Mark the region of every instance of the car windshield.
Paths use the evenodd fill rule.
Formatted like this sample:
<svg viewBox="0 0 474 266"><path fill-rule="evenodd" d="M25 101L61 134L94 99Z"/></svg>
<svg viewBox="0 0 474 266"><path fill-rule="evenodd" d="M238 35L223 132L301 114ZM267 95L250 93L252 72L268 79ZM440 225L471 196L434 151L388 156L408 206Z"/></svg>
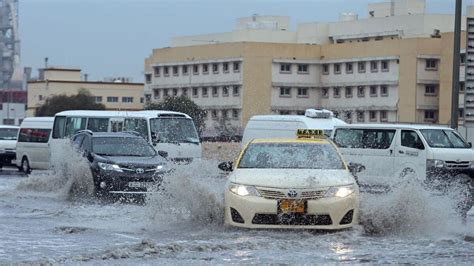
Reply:
<svg viewBox="0 0 474 266"><path fill-rule="evenodd" d="M430 147L437 148L469 148L469 144L465 142L461 136L457 132L453 130L443 129L422 129L421 132Z"/></svg>
<svg viewBox="0 0 474 266"><path fill-rule="evenodd" d="M155 118L150 120L151 127L151 131L158 137L158 142L163 143L199 143L199 139L192 119L186 118Z"/></svg>
<svg viewBox="0 0 474 266"><path fill-rule="evenodd" d="M92 151L98 155L117 156L131 156L148 157L155 156L156 152L153 148L147 141L142 138L136 137L95 137L92 141Z"/></svg>
<svg viewBox="0 0 474 266"><path fill-rule="evenodd" d="M17 140L18 133L19 129L13 128L1 128L0 131L0 140Z"/></svg>
<svg viewBox="0 0 474 266"><path fill-rule="evenodd" d="M303 169L343 169L344 165L342 160L332 145L323 143L251 143L245 151L240 161L238 168L271 168L275 169L280 168Z"/></svg>

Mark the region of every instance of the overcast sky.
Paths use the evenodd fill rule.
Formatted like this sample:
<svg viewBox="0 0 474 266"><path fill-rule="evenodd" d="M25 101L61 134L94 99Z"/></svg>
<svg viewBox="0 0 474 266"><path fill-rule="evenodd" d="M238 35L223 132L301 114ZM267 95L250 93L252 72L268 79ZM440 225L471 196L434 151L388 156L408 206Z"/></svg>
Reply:
<svg viewBox="0 0 474 266"><path fill-rule="evenodd" d="M169 46L171 38L177 36L231 31L234 27L236 18L250 16L255 13L262 15L282 15L291 17L291 29L295 31L297 23L316 21L337 21L339 12L356 11L361 19L367 16L367 3L383 1L381 0L231 0L73 0L19 0L19 28L21 41L22 65L34 68L33 75L37 76L37 68L44 66L44 58L48 56L50 65L81 67L89 76L89 80L100 80L109 76L123 76L132 77L135 82L142 82L144 58L150 54L152 49ZM454 13L454 0L427 0L427 13ZM474 0L464 0L463 5L474 4Z"/></svg>

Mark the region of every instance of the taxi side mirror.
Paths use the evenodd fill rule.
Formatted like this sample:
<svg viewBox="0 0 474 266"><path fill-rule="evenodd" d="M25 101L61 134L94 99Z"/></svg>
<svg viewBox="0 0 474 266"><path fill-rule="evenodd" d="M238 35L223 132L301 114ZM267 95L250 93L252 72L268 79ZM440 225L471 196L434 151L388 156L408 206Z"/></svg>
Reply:
<svg viewBox="0 0 474 266"><path fill-rule="evenodd" d="M233 171L233 162L229 161L225 162L223 162L218 165L218 168L223 171L229 172Z"/></svg>
<svg viewBox="0 0 474 266"><path fill-rule="evenodd" d="M164 158L167 158L168 156L168 152L162 150L158 150L157 154L158 152L158 156L159 155Z"/></svg>
<svg viewBox="0 0 474 266"><path fill-rule="evenodd" d="M348 168L350 172L354 175L358 175L356 174L359 173L365 170L366 169L364 165L356 163L351 163L353 162L349 163Z"/></svg>
<svg viewBox="0 0 474 266"><path fill-rule="evenodd" d="M472 148L472 143L470 142L468 142L468 148Z"/></svg>

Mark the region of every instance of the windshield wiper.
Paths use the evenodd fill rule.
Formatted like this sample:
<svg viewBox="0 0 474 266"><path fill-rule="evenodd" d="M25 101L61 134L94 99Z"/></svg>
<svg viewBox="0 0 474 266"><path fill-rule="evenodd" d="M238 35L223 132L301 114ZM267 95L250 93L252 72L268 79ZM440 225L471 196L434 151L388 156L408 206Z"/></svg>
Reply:
<svg viewBox="0 0 474 266"><path fill-rule="evenodd" d="M186 139L180 139L179 142L184 143L188 143L199 144L199 141L197 141Z"/></svg>

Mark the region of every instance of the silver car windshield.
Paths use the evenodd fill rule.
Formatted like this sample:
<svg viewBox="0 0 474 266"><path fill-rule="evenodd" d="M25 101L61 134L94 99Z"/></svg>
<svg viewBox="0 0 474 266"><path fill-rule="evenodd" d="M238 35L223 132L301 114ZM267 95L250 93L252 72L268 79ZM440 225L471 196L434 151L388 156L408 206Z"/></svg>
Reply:
<svg viewBox="0 0 474 266"><path fill-rule="evenodd" d="M332 145L323 143L253 143L248 146L241 159L238 168L269 168L276 169L280 168L303 169L344 169L344 163Z"/></svg>
<svg viewBox="0 0 474 266"><path fill-rule="evenodd" d="M19 129L11 128L3 128L1 129L0 130L0 140L17 140L18 133Z"/></svg>
<svg viewBox="0 0 474 266"><path fill-rule="evenodd" d="M441 129L422 129L421 132L430 147L437 148L469 148L469 144L465 142L461 136L457 132L453 130Z"/></svg>

